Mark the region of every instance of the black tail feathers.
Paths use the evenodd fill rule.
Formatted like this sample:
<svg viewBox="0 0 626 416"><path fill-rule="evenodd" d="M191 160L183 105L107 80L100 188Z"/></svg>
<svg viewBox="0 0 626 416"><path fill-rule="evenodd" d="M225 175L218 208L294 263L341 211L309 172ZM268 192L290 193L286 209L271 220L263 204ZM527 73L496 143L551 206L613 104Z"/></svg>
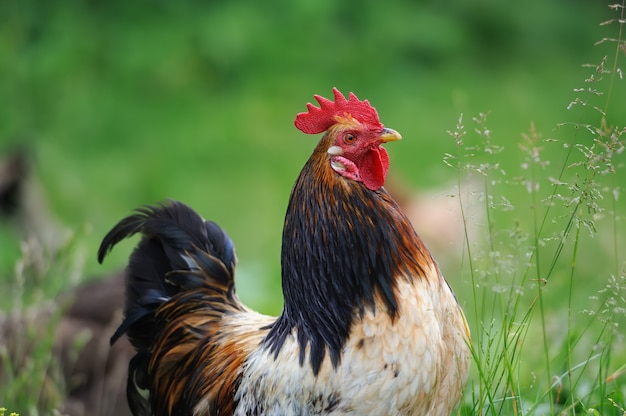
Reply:
<svg viewBox="0 0 626 416"><path fill-rule="evenodd" d="M152 343L158 330L155 314L158 308L176 294L191 289L201 287L210 287L232 290L234 286L233 278L236 259L233 243L225 232L215 223L204 220L191 208L177 201L171 201L155 206L146 206L138 209L135 214L122 219L104 238L98 251L98 261L102 262L107 253L120 241L137 233L144 236L131 255L126 273L126 292L125 319L112 337L111 342L115 342L123 333L127 333L131 341L137 350L148 348Z"/></svg>

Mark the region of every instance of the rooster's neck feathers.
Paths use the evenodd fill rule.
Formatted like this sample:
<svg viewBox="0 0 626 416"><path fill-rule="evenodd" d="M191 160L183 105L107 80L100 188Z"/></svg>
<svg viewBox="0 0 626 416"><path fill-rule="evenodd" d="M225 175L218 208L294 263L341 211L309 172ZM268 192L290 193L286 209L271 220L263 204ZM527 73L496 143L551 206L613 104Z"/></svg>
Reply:
<svg viewBox="0 0 626 416"><path fill-rule="evenodd" d="M300 348L300 364L304 362L307 346L313 371L318 372L327 350L334 367L339 363L342 349L350 333L351 326L363 313L365 308L376 309L377 304L386 309L376 313L388 313L393 320L397 311L396 284L399 278L427 277L424 268L434 263L409 221L385 190L372 191L360 183L342 177L333 171L329 163L327 152L329 140L322 140L300 174L293 188L286 215L282 243L282 280L285 303L283 313L272 326L265 343L277 355L286 338L295 332Z"/></svg>

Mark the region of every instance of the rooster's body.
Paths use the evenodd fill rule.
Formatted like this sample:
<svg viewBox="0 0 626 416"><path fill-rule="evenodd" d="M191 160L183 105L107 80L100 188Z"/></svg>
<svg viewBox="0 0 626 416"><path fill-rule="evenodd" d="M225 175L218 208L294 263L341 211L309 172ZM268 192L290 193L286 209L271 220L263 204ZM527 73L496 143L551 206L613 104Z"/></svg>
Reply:
<svg viewBox="0 0 626 416"><path fill-rule="evenodd" d="M296 126L306 133L326 132L301 173L293 189L286 215L282 248L282 278L285 306L279 318L264 316L247 309L236 296L234 283L235 253L231 240L215 223L205 221L187 206L176 202L144 208L119 223L105 238L99 253L100 259L120 240L139 231L145 236L131 257L127 273L126 318L113 339L126 331L138 352L129 365L129 403L135 415L448 415L461 398L469 364L468 331L463 314L437 265L395 202L382 187L389 159L381 143L401 138L395 131L382 127L374 109L351 94L348 101L335 89L335 103L316 96L322 108L311 107L296 118ZM139 389L149 389L149 399L145 399Z"/></svg>

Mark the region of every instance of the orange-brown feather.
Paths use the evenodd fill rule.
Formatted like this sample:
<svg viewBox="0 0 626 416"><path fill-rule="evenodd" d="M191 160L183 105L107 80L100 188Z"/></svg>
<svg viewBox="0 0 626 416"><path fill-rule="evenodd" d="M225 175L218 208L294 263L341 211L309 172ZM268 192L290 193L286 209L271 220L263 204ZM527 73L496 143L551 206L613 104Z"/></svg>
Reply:
<svg viewBox="0 0 626 416"><path fill-rule="evenodd" d="M175 407L188 400L187 408L194 408L200 399L216 409L220 409L220 414L232 416L235 406L234 399L243 362L252 346L248 345L249 334L238 331L238 326L228 324L239 315L247 312L236 296L227 296L228 289L216 290L212 288L200 288L193 292L186 292L166 303L157 313L157 319L168 323L155 341L149 368L153 383L154 408L168 408L168 414L172 414ZM263 336L259 331L256 336Z"/></svg>
<svg viewBox="0 0 626 416"><path fill-rule="evenodd" d="M329 188L340 189L340 192L329 192L325 193L315 192L315 188L311 186L302 186L309 191L308 196L316 201L312 206L329 208L326 212L322 212L319 216L332 218L335 214L332 210L333 205L339 204L343 205L346 211L354 207L347 206L353 194L357 194L356 198L360 199L365 205L362 209L356 212L363 223L369 224L370 227L375 227L373 213L383 209L387 210L391 213L390 224L381 225L398 227L399 244L406 249L399 252L399 256L394 259L399 269L406 267L409 275L416 277L430 278L421 265L428 265L436 263L429 251L413 227L411 222L390 194L383 188L376 192L381 200L367 197L372 192L353 181L342 178L329 168L327 150L333 143L335 137L346 125L334 125L316 147L310 160L313 162L311 170L312 174L307 177L327 183ZM309 212L304 215L316 215L315 212ZM355 224L349 223L352 232ZM337 218L338 222L345 219ZM351 123L346 127L352 127Z"/></svg>

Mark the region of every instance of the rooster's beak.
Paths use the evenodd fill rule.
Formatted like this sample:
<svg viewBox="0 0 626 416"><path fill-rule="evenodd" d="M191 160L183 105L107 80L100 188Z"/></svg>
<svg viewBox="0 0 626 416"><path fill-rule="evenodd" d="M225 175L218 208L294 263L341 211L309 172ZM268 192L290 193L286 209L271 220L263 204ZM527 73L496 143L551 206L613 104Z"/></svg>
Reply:
<svg viewBox="0 0 626 416"><path fill-rule="evenodd" d="M400 140L402 139L401 134L396 131L392 129L388 128L384 128L382 132L379 136L380 141L383 143Z"/></svg>

